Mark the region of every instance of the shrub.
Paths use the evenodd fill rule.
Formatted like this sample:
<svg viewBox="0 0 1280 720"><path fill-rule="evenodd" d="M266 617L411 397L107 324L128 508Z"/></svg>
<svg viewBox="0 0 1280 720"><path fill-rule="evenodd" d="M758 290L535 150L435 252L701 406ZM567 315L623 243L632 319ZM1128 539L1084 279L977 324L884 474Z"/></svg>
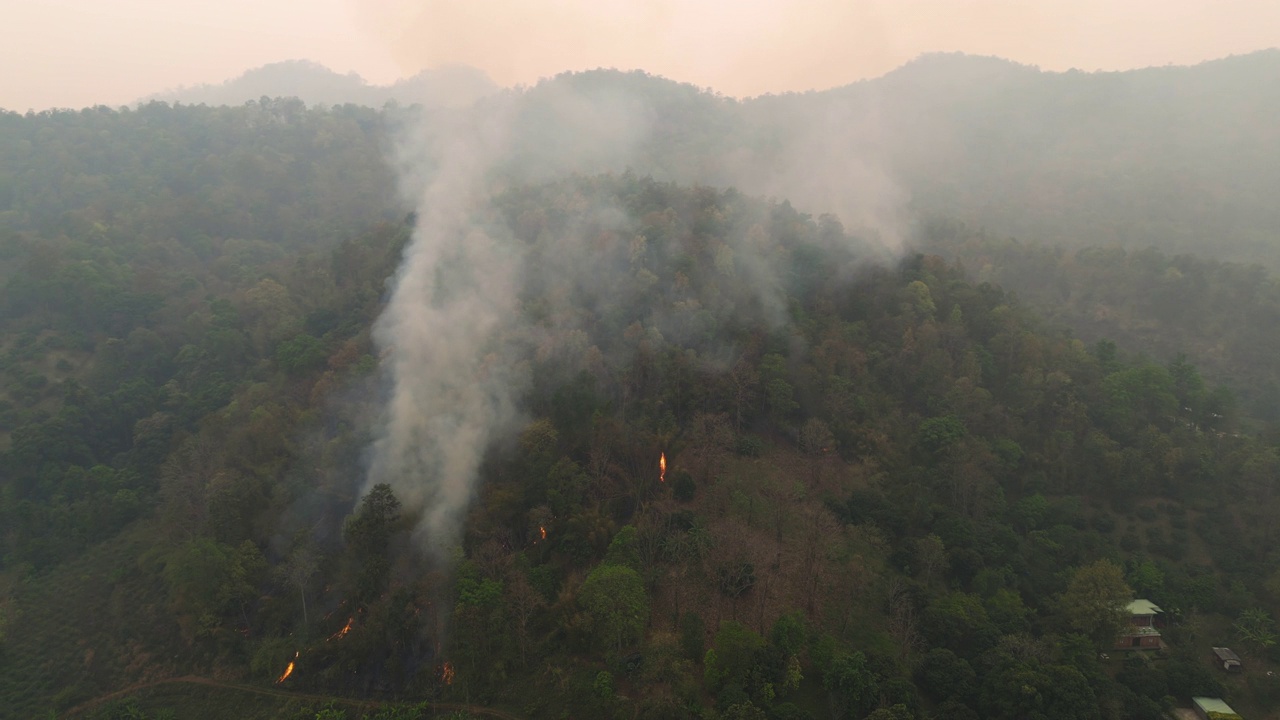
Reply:
<svg viewBox="0 0 1280 720"><path fill-rule="evenodd" d="M676 472L672 480L672 496L678 501L683 502L687 502L693 499L696 493L696 484L690 473L682 470Z"/></svg>
<svg viewBox="0 0 1280 720"><path fill-rule="evenodd" d="M757 437L748 435L742 435L738 439L735 445L735 452L741 456L750 457L758 457L762 455L764 451L764 442Z"/></svg>

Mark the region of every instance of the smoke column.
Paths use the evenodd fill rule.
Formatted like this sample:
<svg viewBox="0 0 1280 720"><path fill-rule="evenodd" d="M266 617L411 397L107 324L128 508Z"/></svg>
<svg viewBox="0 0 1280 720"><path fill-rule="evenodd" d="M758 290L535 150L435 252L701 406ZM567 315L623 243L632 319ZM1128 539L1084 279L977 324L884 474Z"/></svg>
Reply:
<svg viewBox="0 0 1280 720"><path fill-rule="evenodd" d="M511 167L514 146L529 146L529 118L518 115L527 95L513 92L492 98L463 112L431 115L402 129L396 168L409 203L417 209L417 225L398 271L388 304L373 330L389 389L378 440L374 441L365 493L376 483L388 483L408 509L423 512L417 531L420 544L442 561L460 538L462 521L475 492L480 464L490 443L513 432L519 415L517 404L528 385L527 364L534 337L520 318L518 294L530 275L522 248L493 210L490 201L498 184L548 178L576 168L591 172L621 170L652 122L630 95L588 99L572 89L548 85L549 126L567 132L568 142L556 148L553 161L539 154ZM597 269L577 238L565 238L557 265L576 278Z"/></svg>
<svg viewBox="0 0 1280 720"><path fill-rule="evenodd" d="M431 149L436 168L417 201L417 224L397 275L389 301L374 329L374 340L383 350L383 371L390 384L381 437L374 443L366 491L375 483L388 483L407 507L424 511L417 531L424 546L441 556L456 542L482 457L491 439L515 420L515 402L524 383L503 331L504 322L516 312L516 284L522 261L517 249L485 223L488 195L485 178L506 131L500 112L482 122L456 115Z"/></svg>
<svg viewBox="0 0 1280 720"><path fill-rule="evenodd" d="M830 141L859 115L826 109L791 127L777 148L757 152L752 134L717 133L695 121L673 125L663 118L688 110L679 104L687 100L707 118L732 127L740 121L740 105L635 75L593 73L555 78L525 91L506 93L462 112L429 115L405 128L398 161L401 184L417 211L418 223L373 336L384 358L382 368L389 390L365 488L386 482L410 511L422 513L418 540L443 560L457 541L485 453L494 441L513 435L528 381L526 369L535 350L553 353L555 344L587 338L576 325L582 314L573 304L616 300L611 278L635 270L611 262L576 230L536 241L537 255L527 255L490 200L502 186L542 182L573 174L618 173L628 168L685 184L703 182L803 200L807 210L831 210L867 229L891 252L898 248L898 210L905 200L866 149L879 136L873 123L861 126L856 140ZM772 327L785 321L786 300L779 265L759 229L725 239L746 292L756 295L755 311ZM626 210L597 197L590 223L644 243ZM520 315L520 293L527 288L558 288L544 295L554 320L548 328L533 327ZM663 319L650 316L644 324L657 328ZM692 147L696 156L688 159L680 149Z"/></svg>

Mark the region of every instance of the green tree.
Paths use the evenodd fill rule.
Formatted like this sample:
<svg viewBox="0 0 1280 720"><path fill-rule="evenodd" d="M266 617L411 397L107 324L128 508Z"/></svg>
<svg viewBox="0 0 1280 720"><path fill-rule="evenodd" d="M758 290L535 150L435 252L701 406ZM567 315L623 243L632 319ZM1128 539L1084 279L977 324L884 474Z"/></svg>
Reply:
<svg viewBox="0 0 1280 720"><path fill-rule="evenodd" d="M948 564L944 542L936 535L930 534L917 540L915 546L915 556L917 568L920 579L926 586L930 586L946 572Z"/></svg>
<svg viewBox="0 0 1280 720"><path fill-rule="evenodd" d="M1029 610L1024 603L1020 594L1007 588L1001 588L982 602L987 614L993 624L1005 635L1026 632L1028 628L1027 618Z"/></svg>
<svg viewBox="0 0 1280 720"><path fill-rule="evenodd" d="M276 350L276 361L287 374L299 376L323 367L328 355L323 343L320 339L306 333L301 333L279 343Z"/></svg>
<svg viewBox="0 0 1280 720"><path fill-rule="evenodd" d="M1058 665L1047 667L1046 674L1050 684L1045 689L1048 720L1099 720L1101 713L1096 696L1085 676L1073 667Z"/></svg>
<svg viewBox="0 0 1280 720"><path fill-rule="evenodd" d="M967 429L962 420L953 415L929 418L920 424L916 437L916 441L919 447L932 459L939 459L945 455L967 435Z"/></svg>
<svg viewBox="0 0 1280 720"><path fill-rule="evenodd" d="M783 678L780 684L780 689L784 694L796 691L803 679L802 668L798 656L794 654L789 656L784 667L783 674Z"/></svg>
<svg viewBox="0 0 1280 720"><path fill-rule="evenodd" d="M757 707L753 703L749 702L735 704L730 706L726 709L721 717L725 720L767 720L767 716L764 711Z"/></svg>
<svg viewBox="0 0 1280 720"><path fill-rule="evenodd" d="M183 619L182 625L189 640L212 631L220 622L223 614L235 601L244 597L244 584L249 580L236 550L207 538L198 538L183 545L171 553L166 560L163 573L169 592L172 610Z"/></svg>
<svg viewBox="0 0 1280 720"><path fill-rule="evenodd" d="M593 691L597 697L603 700L608 700L613 698L615 693L613 674L607 671L600 671L596 676L593 685Z"/></svg>
<svg viewBox="0 0 1280 720"><path fill-rule="evenodd" d="M349 576L353 576L354 594L362 602L367 602L375 598L385 590L389 578L390 568L389 548L391 538L399 518L400 503L389 485L382 483L374 486L362 500L355 514L347 520L344 530L344 537L347 543Z"/></svg>
<svg viewBox="0 0 1280 720"><path fill-rule="evenodd" d="M991 621L982 602L977 596L968 593L952 592L935 599L925 610L923 624L925 633L935 645L949 648L963 654L979 651L995 643L998 631Z"/></svg>
<svg viewBox="0 0 1280 720"><path fill-rule="evenodd" d="M878 683L876 677L868 667L865 655L860 652L840 654L833 659L823 676L823 686L828 692L833 716L840 718L855 718L860 717L867 712L876 700Z"/></svg>
<svg viewBox="0 0 1280 720"><path fill-rule="evenodd" d="M765 646L765 641L761 636L740 623L732 620L722 623L714 638L714 669L708 667L708 671L719 681L712 687L717 690L721 685L732 684L746 685L749 674L760 658L760 652Z"/></svg>
<svg viewBox="0 0 1280 720"><path fill-rule="evenodd" d="M781 614L773 626L770 633L770 644L784 657L796 655L803 649L807 632L803 614L799 612Z"/></svg>
<svg viewBox="0 0 1280 720"><path fill-rule="evenodd" d="M1127 581L1135 591L1146 597L1160 594L1164 588L1164 572L1154 563L1148 559L1131 563Z"/></svg>
<svg viewBox="0 0 1280 720"><path fill-rule="evenodd" d="M1110 375L1103 381L1104 402L1103 409L1112 429L1126 435L1132 434L1148 423L1167 428L1179 408L1178 401L1175 395L1175 382L1167 369L1153 364L1146 364L1140 366L1121 370Z"/></svg>
<svg viewBox="0 0 1280 720"><path fill-rule="evenodd" d="M619 651L628 644L638 641L648 621L649 613L649 602L641 577L634 569L621 565L600 564L589 574L578 595L579 602L590 616L595 633L605 647Z"/></svg>
<svg viewBox="0 0 1280 720"><path fill-rule="evenodd" d="M1258 652L1261 653L1276 644L1277 638L1275 623L1269 614L1259 608L1251 608L1243 611L1238 617L1233 626L1239 639Z"/></svg>
<svg viewBox="0 0 1280 720"><path fill-rule="evenodd" d="M883 707L876 710L865 717L865 720L914 720L914 716L905 704L896 704L890 707Z"/></svg>
<svg viewBox="0 0 1280 720"><path fill-rule="evenodd" d="M637 532L635 527L630 524L620 529L611 540L602 564L619 565L625 566L638 571L642 568L637 549Z"/></svg>
<svg viewBox="0 0 1280 720"><path fill-rule="evenodd" d="M984 675L979 707L986 718L993 720L1021 720L1025 718L1044 718L1045 702L1044 692L1050 681L1047 676L1024 664L1007 661Z"/></svg>
<svg viewBox="0 0 1280 720"><path fill-rule="evenodd" d="M1120 635L1130 620L1126 607L1134 595L1124 580L1122 569L1111 561L1104 559L1077 569L1073 574L1066 590L1060 598L1059 607L1067 627L1088 637L1101 649L1109 648Z"/></svg>
<svg viewBox="0 0 1280 720"><path fill-rule="evenodd" d="M977 676L970 664L950 650L941 648L933 648L926 654L916 672L916 678L924 692L936 700L942 701L951 698L956 698L962 702L972 698Z"/></svg>
<svg viewBox="0 0 1280 720"><path fill-rule="evenodd" d="M800 405L794 400L794 387L787 379L786 359L777 353L764 356L760 364L760 374L765 393L765 399L770 419L779 426L785 426Z"/></svg>

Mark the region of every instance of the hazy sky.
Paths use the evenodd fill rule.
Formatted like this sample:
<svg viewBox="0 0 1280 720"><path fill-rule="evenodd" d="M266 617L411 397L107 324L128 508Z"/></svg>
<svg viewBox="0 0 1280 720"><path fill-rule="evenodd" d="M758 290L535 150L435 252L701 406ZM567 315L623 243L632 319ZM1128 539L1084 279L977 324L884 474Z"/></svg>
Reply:
<svg viewBox="0 0 1280 720"><path fill-rule="evenodd" d="M19 110L123 103L177 85L220 81L267 62L303 58L384 83L426 67L455 62L480 66L501 84L529 83L564 70L600 67L637 68L737 95L828 87L881 74L924 52L955 50L1000 56L1049 69L1122 69L1152 65L1183 64L1280 45L1280 0L0 0L0 107Z"/></svg>

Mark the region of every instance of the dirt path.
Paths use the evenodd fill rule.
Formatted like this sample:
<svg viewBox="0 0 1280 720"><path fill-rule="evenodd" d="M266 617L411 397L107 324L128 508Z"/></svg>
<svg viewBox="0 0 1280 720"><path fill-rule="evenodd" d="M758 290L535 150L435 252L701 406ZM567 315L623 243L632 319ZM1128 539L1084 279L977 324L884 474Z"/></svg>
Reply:
<svg viewBox="0 0 1280 720"><path fill-rule="evenodd" d="M65 712L61 717L66 718L77 717L107 702L125 697L139 691L167 684L187 683L281 698L311 700L324 702L333 701L356 707L371 708L380 705L382 701L364 700L325 695L292 692L247 685L223 682L196 676L184 676L135 685L94 699L81 704ZM433 712L442 712L463 711L483 717L497 718L501 720L523 720L517 715L487 707L455 703L431 702L427 704Z"/></svg>

